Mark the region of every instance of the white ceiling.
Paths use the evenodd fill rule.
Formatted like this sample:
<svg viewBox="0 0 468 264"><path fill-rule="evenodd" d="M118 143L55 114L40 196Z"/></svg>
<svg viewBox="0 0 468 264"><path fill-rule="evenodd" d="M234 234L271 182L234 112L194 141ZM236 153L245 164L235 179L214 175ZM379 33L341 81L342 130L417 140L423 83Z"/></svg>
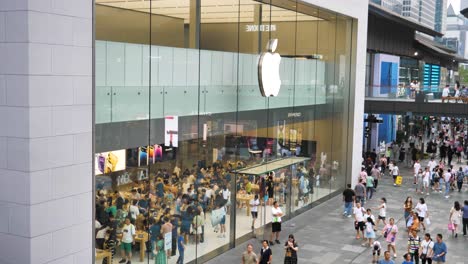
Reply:
<svg viewBox="0 0 468 264"><path fill-rule="evenodd" d="M254 6L261 4L252 0L201 0L201 23L211 23L244 22L249 23L254 22ZM97 5L98 4L150 13L184 19L184 23L189 23L190 3L191 0L96 0ZM263 17L264 23L286 21L305 21L322 20L319 18L302 14L272 6L270 10L270 5L263 4ZM270 17L270 12L271 10L271 20Z"/></svg>

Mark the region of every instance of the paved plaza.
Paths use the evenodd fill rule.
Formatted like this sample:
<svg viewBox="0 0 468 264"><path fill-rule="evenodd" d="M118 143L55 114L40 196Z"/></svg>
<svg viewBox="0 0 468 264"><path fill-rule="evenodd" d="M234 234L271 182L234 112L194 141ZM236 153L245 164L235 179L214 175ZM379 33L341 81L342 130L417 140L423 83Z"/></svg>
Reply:
<svg viewBox="0 0 468 264"><path fill-rule="evenodd" d="M294 234L299 244L299 263L318 263L322 264L341 263L356 263L363 264L372 262L372 250L361 246L362 241L355 240L355 231L353 225L353 218L346 218L342 216L343 209L342 196L340 195L289 221L283 223L283 231L280 239L282 244L272 246L273 254L273 263L283 263L284 249L283 244L288 234ZM452 264L468 264L468 238L461 235L457 238L453 238L447 229L449 213L454 201L458 201L462 204L464 200L468 199L468 191L465 183L462 193L452 192L449 199L445 199L442 193L432 193L428 196L424 195L428 207L431 224L426 231L435 239L436 234L441 233L448 248L447 263ZM390 176L384 176L379 183L377 191L372 199L365 204L365 208L370 207L377 218L377 208L380 197L387 197L387 218L394 217L400 231L397 237L397 252L398 256L394 262L399 264L403 262L402 256L407 250L407 235L403 215L403 203L407 196L412 196L415 205L421 195L415 193L410 169L400 166L401 172L404 177L404 181L401 187L394 187ZM252 243L257 254L260 250L260 237L239 245L235 248L209 261L210 264L224 263L240 263L242 253L246 247L247 243ZM383 236L378 231L376 240L380 241L384 251L386 247ZM421 165L426 166L427 161L423 161ZM379 231L384 226L380 222ZM423 231L418 234L423 238ZM453 167L458 169L459 164Z"/></svg>

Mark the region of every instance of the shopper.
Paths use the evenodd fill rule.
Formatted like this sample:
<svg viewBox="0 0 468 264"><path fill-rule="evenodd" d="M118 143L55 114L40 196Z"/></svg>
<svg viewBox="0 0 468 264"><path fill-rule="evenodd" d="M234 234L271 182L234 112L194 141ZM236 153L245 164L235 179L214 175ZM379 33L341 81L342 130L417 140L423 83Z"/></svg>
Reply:
<svg viewBox="0 0 468 264"><path fill-rule="evenodd" d="M461 209L463 213L462 219L463 223L463 236L465 236L467 235L468 223L468 200L466 200L465 199L463 208Z"/></svg>
<svg viewBox="0 0 468 264"><path fill-rule="evenodd" d="M264 246L261 248L260 255L260 259L258 262L258 264L270 264L272 260L272 251L269 247L269 244L267 240L263 240L262 245Z"/></svg>
<svg viewBox="0 0 468 264"><path fill-rule="evenodd" d="M273 206L271 210L272 216L272 230L270 244L274 245L273 239L275 236L275 242L280 245L279 237L281 230L281 217L283 216L283 212L279 206L277 201L273 201Z"/></svg>
<svg viewBox="0 0 468 264"><path fill-rule="evenodd" d="M374 227L376 226L372 218L370 216L366 218L365 227L365 233L364 237L368 240L362 244L363 247L367 246L371 247L376 236L375 234Z"/></svg>
<svg viewBox="0 0 468 264"><path fill-rule="evenodd" d="M135 227L130 221L130 218L126 218L124 226L122 228L121 252L122 259L118 262L121 263L131 264L132 252L132 247L135 243L136 234Z"/></svg>
<svg viewBox="0 0 468 264"><path fill-rule="evenodd" d="M421 169L420 168L417 174L416 180L416 184L417 182L415 192L418 193L418 192L422 194L423 194L423 178L425 174L422 169Z"/></svg>
<svg viewBox="0 0 468 264"><path fill-rule="evenodd" d="M260 202L258 194L255 194L254 199L251 201L250 202L251 209L252 223L251 229L254 230L255 228L255 222L258 217L258 207L260 204Z"/></svg>
<svg viewBox="0 0 468 264"><path fill-rule="evenodd" d="M184 262L184 257L185 247L184 236L185 235L181 234L178 237L177 244L178 246L179 256L176 262L176 264L183 264Z"/></svg>
<svg viewBox="0 0 468 264"><path fill-rule="evenodd" d="M355 202L357 203L361 203L362 206L364 206L366 194L366 187L364 186L364 182L362 178L360 178L358 183L355 187L354 189L355 193Z"/></svg>
<svg viewBox="0 0 468 264"><path fill-rule="evenodd" d="M448 199L449 197L450 185L450 181L452 176L451 171L451 169L449 169L443 174L443 178L445 183L445 198Z"/></svg>
<svg viewBox="0 0 468 264"><path fill-rule="evenodd" d="M376 228L378 228L378 226L381 220L382 220L383 224L386 225L386 211L387 209L386 198L382 197L380 201L380 206L376 209L379 210L378 219L377 218Z"/></svg>
<svg viewBox="0 0 468 264"><path fill-rule="evenodd" d="M352 213L353 203L355 200L355 193L353 189L351 189L351 184L347 184L347 190L346 188L343 192L344 210L343 215L347 217L351 217Z"/></svg>
<svg viewBox="0 0 468 264"><path fill-rule="evenodd" d="M253 245L249 243L247 246L247 250L243 253L242 258L242 264L256 264L258 263L258 259L256 254L253 251Z"/></svg>
<svg viewBox="0 0 468 264"><path fill-rule="evenodd" d="M426 233L424 237L424 240L421 242L419 252L420 256L419 256L422 261L422 264L427 264L425 263L431 264L432 262L433 250L434 244L429 233Z"/></svg>
<svg viewBox="0 0 468 264"><path fill-rule="evenodd" d="M379 241L374 241L373 244L373 252L372 250L373 259L372 263L377 263L379 260L381 252L381 245Z"/></svg>
<svg viewBox="0 0 468 264"><path fill-rule="evenodd" d="M167 258L166 253L164 249L164 238L162 234L160 234L156 246L157 253L155 259L155 264L166 264L167 262Z"/></svg>
<svg viewBox="0 0 468 264"><path fill-rule="evenodd" d="M412 257L410 253L407 253L403 256L404 260L402 263L403 264L414 264L416 263L412 261L411 258Z"/></svg>
<svg viewBox="0 0 468 264"><path fill-rule="evenodd" d="M427 166L423 175L422 182L422 190L421 188L422 195L425 191L428 196L429 194L429 190L431 175L430 169Z"/></svg>
<svg viewBox="0 0 468 264"><path fill-rule="evenodd" d="M398 185L396 183L396 179L400 172L399 173L399 169L397 165L396 166L396 162L394 162L394 165L391 172L393 178L394 186Z"/></svg>
<svg viewBox="0 0 468 264"><path fill-rule="evenodd" d="M366 213L366 211L361 205L359 202L356 202L353 211L354 216L355 220L354 225L355 225L356 235L356 239L360 239L360 231L362 234L363 240L365 239L364 236L364 230L365 226L364 219L364 213Z"/></svg>
<svg viewBox="0 0 468 264"><path fill-rule="evenodd" d="M367 193L366 199L368 200L372 199L373 194L374 190L374 177L373 179L372 175L368 175L367 177L366 175L366 195Z"/></svg>
<svg viewBox="0 0 468 264"><path fill-rule="evenodd" d="M393 257L395 258L397 257L396 250L396 236L398 232L398 228L395 224L395 222L393 218L391 218L390 217L389 222L384 228L382 232L385 239L386 239L387 245L387 249L390 253L393 249L394 254Z"/></svg>
<svg viewBox="0 0 468 264"><path fill-rule="evenodd" d="M425 231L426 229L425 225L424 220L429 217L427 205L426 204L424 198L420 198L418 203L415 208L416 212L417 210L419 220L421 225L423 226L423 230Z"/></svg>
<svg viewBox="0 0 468 264"><path fill-rule="evenodd" d="M377 263L380 264L394 264L396 263L392 260L391 259L391 255L390 251L385 251L384 254L384 259L381 260Z"/></svg>
<svg viewBox="0 0 468 264"><path fill-rule="evenodd" d="M413 170L414 174L413 173L414 182L413 182L415 186L417 183L417 177L419 173L421 168L421 164L420 164L419 160L416 160L413 166Z"/></svg>
<svg viewBox="0 0 468 264"><path fill-rule="evenodd" d="M462 167L460 167L458 172L457 173L457 186L458 192L462 192L461 191L463 184L465 176L465 175L463 171Z"/></svg>
<svg viewBox="0 0 468 264"><path fill-rule="evenodd" d="M408 254L409 252L411 262L414 262L414 264L419 264L419 250L421 242L421 240L419 236L418 237L417 232L416 230L412 230L409 234L408 243Z"/></svg>
<svg viewBox="0 0 468 264"><path fill-rule="evenodd" d="M433 252L434 250L434 255L432 259L436 264L444 263L446 262L447 248L446 244L444 243L442 239L443 239L442 234L437 234L436 241L436 243L434 243Z"/></svg>
<svg viewBox="0 0 468 264"><path fill-rule="evenodd" d="M454 237L458 237L458 228L461 223L462 219L462 212L460 204L458 201L455 201L453 206L450 211L449 220L449 224L453 225L452 228L452 236Z"/></svg>
<svg viewBox="0 0 468 264"><path fill-rule="evenodd" d="M285 248L286 252L285 253L284 264L297 264L298 262L297 252L299 248L297 243L295 240L294 235L290 234L288 237L288 240L285 244Z"/></svg>
<svg viewBox="0 0 468 264"><path fill-rule="evenodd" d="M404 204L404 213L405 223L407 223L409 218L411 215L413 208L412 197L408 196L405 201Z"/></svg>
<svg viewBox="0 0 468 264"><path fill-rule="evenodd" d="M371 174L374 179L374 191L375 193L378 185L378 183L381 177L381 172L379 168L379 165L375 165L371 172Z"/></svg>

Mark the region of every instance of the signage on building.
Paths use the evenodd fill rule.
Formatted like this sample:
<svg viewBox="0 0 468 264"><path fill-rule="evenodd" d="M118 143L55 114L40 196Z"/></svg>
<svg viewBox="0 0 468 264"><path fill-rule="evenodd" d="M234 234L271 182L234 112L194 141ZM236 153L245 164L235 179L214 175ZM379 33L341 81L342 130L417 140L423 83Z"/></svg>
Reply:
<svg viewBox="0 0 468 264"><path fill-rule="evenodd" d="M248 24L247 26L246 24L245 31L248 32L267 32L276 31L276 25L262 25Z"/></svg>
<svg viewBox="0 0 468 264"><path fill-rule="evenodd" d="M301 112L298 112L294 113L288 113L288 117L301 117L302 113Z"/></svg>
<svg viewBox="0 0 468 264"><path fill-rule="evenodd" d="M267 45L267 51L262 53L260 56L258 64L258 79L260 91L263 97L277 96L281 87L281 82L279 70L281 60L281 56L277 53L274 53L278 44L278 39L271 39Z"/></svg>

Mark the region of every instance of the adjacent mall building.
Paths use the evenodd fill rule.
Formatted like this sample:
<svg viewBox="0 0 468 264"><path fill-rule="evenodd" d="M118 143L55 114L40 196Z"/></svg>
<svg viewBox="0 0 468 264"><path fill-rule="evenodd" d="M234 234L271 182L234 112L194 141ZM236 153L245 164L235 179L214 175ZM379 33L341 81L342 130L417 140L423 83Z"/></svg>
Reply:
<svg viewBox="0 0 468 264"><path fill-rule="evenodd" d="M158 244L157 225L168 220L173 224L172 236L166 237L168 252L175 254L167 263L175 263L179 253L171 244L179 235L186 239L185 263L203 263L255 235L259 238L269 237L272 201L277 200L287 220L340 193L360 170L363 120L368 2L360 0L93 0L1 0L0 5L0 247L0 264L67 264L100 263L112 253L100 244L97 223L109 220L101 212L113 214L116 222L129 217L137 228L132 263L154 263L150 247ZM197 214L204 215L203 243L197 243L197 228L192 221ZM214 211L224 209L225 232L216 232ZM251 204L257 194L264 205L258 207L258 218L252 231ZM120 221L115 231L118 240L122 235ZM116 248L115 264L120 258L120 247Z"/></svg>

